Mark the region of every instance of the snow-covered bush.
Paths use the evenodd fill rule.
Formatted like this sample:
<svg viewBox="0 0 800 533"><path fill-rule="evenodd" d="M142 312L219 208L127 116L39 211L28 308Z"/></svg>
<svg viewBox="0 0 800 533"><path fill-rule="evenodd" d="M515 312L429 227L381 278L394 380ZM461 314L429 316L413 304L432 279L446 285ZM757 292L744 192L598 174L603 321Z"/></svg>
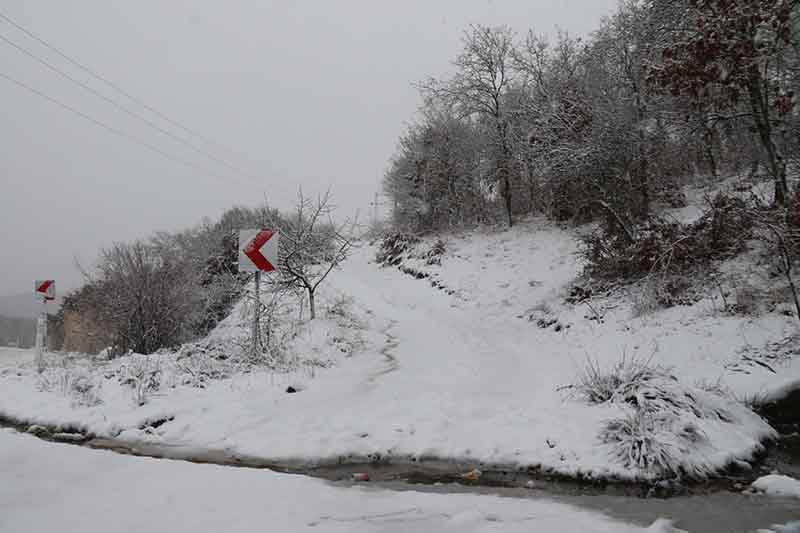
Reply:
<svg viewBox="0 0 800 533"><path fill-rule="evenodd" d="M213 353L206 350L199 350L195 349L191 351L183 351L178 355L175 366L177 379L180 384L204 389L209 381L230 377L235 370L235 364L226 358L222 359L214 357Z"/></svg>
<svg viewBox="0 0 800 533"><path fill-rule="evenodd" d="M102 401L100 394L102 390L102 381L96 378L87 372L79 372L73 378L70 385L70 392L75 404L82 406L92 406L99 405Z"/></svg>
<svg viewBox="0 0 800 533"><path fill-rule="evenodd" d="M441 265L441 258L444 254L446 250L446 245L444 241L438 238L434 243L428 250L424 252L423 256L427 265Z"/></svg>
<svg viewBox="0 0 800 533"><path fill-rule="evenodd" d="M619 390L628 390L640 383L659 377L669 377L668 372L663 368L653 365L648 361L639 359L623 354L621 360L608 369L603 369L598 362L588 359L579 377L575 388L589 403L597 404L612 400L617 394Z"/></svg>
<svg viewBox="0 0 800 533"><path fill-rule="evenodd" d="M72 399L74 405L83 406L94 406L102 403L101 393L102 387L101 378L94 376L90 369L79 366L65 358L57 365L46 368L44 372L38 376L37 387L40 391L56 392Z"/></svg>
<svg viewBox="0 0 800 533"><path fill-rule="evenodd" d="M127 358L119 367L117 371L117 376L120 384L131 388L135 404L139 406L146 404L151 393L157 391L161 388L162 378L162 370L160 361L157 356L151 356L139 354L131 354Z"/></svg>
<svg viewBox="0 0 800 533"><path fill-rule="evenodd" d="M752 211L744 200L737 197L719 194L710 200L708 209L698 220L690 224L652 218L636 227L625 228L618 224L609 224L583 237L583 255L587 262L587 273L598 278L612 278L635 279L658 273L662 275L688 273L699 267L706 267L711 261L729 258L744 250L745 241L752 235Z"/></svg>
<svg viewBox="0 0 800 533"><path fill-rule="evenodd" d="M352 304L352 298L344 294L340 294L333 298L326 307L326 316L336 318L347 318L350 314L349 309Z"/></svg>
<svg viewBox="0 0 800 533"><path fill-rule="evenodd" d="M596 363L589 361L580 376L576 389L589 403L596 404L607 402L625 404L640 411L651 414L670 413L679 415L689 413L698 418L712 418L724 421L731 421L732 415L722 404L722 398L711 395L698 388L692 388L682 385L669 369L653 364L649 361L625 356L610 369L604 370Z"/></svg>
<svg viewBox="0 0 800 533"><path fill-rule="evenodd" d="M403 260L404 255L408 252L419 242L419 238L411 234L398 231L385 236L382 240L381 244L376 256L376 261L380 264L386 266L394 266L400 264Z"/></svg>
<svg viewBox="0 0 800 533"><path fill-rule="evenodd" d="M705 477L710 473L699 469L695 471L687 472L688 459L694 446L706 438L694 423L682 421L680 417L670 413L631 409L624 416L610 420L605 423L600 435L602 442L613 444L612 457L627 468L634 468L660 475L675 475L688 474L694 477Z"/></svg>
<svg viewBox="0 0 800 533"><path fill-rule="evenodd" d="M627 468L638 468L647 474L661 477L686 475L697 478L703 478L711 474L713 469L697 461L689 461L692 451L707 439L701 429L706 421L732 423L736 420L723 393L708 392L700 388L684 386L668 369L637 358L624 357L610 369L603 369L596 363L588 362L574 388L591 404L608 403L618 405L625 413L604 423L599 439L604 443L611 444L611 456Z"/></svg>

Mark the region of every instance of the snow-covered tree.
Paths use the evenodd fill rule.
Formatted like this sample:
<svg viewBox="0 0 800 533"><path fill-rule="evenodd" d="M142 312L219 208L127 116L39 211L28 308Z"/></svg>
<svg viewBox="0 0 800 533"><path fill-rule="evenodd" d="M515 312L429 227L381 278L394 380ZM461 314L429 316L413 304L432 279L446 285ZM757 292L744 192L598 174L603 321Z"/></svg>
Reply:
<svg viewBox="0 0 800 533"><path fill-rule="evenodd" d="M769 172L774 182L774 202L782 206L787 203L786 159L783 153L782 122L794 108L793 90L789 83L792 77L787 55L793 50L796 0L684 0L685 9L680 24L670 29L674 34L671 43L663 49L663 59L652 66L652 79L676 95L686 95L699 107L715 106L733 112L744 110L752 121ZM666 0L652 1L652 9L658 10Z"/></svg>
<svg viewBox="0 0 800 533"><path fill-rule="evenodd" d="M512 202L512 158L510 142L509 121L506 99L509 88L513 85L514 75L512 60L514 49L514 32L508 27L490 27L473 25L464 33L463 50L453 63L456 69L455 75L447 80L430 79L419 85L426 96L439 100L452 109L455 117L460 119L471 118L485 126L487 142L486 150L494 163L490 175L492 184L501 190L509 226L513 225Z"/></svg>

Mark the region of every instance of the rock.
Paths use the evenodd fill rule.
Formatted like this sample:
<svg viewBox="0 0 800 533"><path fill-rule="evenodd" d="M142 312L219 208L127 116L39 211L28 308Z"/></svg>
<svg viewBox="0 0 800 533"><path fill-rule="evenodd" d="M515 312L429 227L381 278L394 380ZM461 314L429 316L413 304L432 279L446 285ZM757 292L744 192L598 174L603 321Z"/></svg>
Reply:
<svg viewBox="0 0 800 533"><path fill-rule="evenodd" d="M475 468L465 473L460 475L461 478L468 481L477 481L483 473L479 469Z"/></svg>
<svg viewBox="0 0 800 533"><path fill-rule="evenodd" d="M52 439L61 442L80 443L84 442L87 438L86 436L80 433L56 433L52 435Z"/></svg>
<svg viewBox="0 0 800 533"><path fill-rule="evenodd" d="M46 437L50 435L50 431L45 427L41 425L35 424L28 427L26 431L28 433L38 437Z"/></svg>

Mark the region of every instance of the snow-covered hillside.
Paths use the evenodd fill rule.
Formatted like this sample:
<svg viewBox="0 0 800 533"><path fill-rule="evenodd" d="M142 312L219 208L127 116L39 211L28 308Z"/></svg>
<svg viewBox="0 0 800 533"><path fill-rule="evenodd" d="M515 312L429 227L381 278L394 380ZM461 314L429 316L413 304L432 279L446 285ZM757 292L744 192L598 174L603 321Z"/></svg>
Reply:
<svg viewBox="0 0 800 533"><path fill-rule="evenodd" d="M317 364L295 364L289 373L250 369L196 386L182 379L181 370L170 367L170 354L157 356L164 377L145 405L135 405L130 390L117 379L123 360L85 369L98 392L97 404L88 405L52 386L43 386L30 364L8 364L0 374L0 414L26 421L75 425L96 434L218 449L282 461L363 461L444 459L477 465L486 463L592 477L648 478L685 473L702 476L751 459L774 430L742 404L800 380L800 357L796 357L796 319L777 312L740 316L723 312L711 291L693 304L642 314L635 312L636 302L622 291L588 298L572 287L581 270L574 231L534 218L507 230L486 229L420 241L402 257L405 270L376 264L376 247L364 243L321 290L322 319L298 327L290 340L292 358ZM631 374L631 383L618 383L605 401L590 402L580 384L588 363L600 376L608 373L624 359L616 374ZM246 332L247 318L235 312L211 337L218 344ZM60 355L53 353L51 373L57 372ZM301 392L286 394L289 384Z"/></svg>

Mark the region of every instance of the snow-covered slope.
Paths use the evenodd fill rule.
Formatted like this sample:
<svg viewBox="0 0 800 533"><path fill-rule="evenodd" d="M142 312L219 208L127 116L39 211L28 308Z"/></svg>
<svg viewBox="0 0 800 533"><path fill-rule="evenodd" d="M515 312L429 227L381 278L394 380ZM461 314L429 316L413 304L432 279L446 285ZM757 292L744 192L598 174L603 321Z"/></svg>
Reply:
<svg viewBox="0 0 800 533"><path fill-rule="evenodd" d="M538 468L569 474L647 478L665 473L624 457L627 445L639 447L637 431L654 432L672 473L706 474L750 457L774 431L736 399L753 398L800 376L800 358L792 357L796 319L776 313L744 317L719 312L712 295L693 304L635 317L632 301L619 293L568 304L569 285L581 271L574 231L535 218L507 230L480 230L447 237L437 260L407 258L404 265L427 276L421 279L375 263L376 248L364 244L321 289L322 319L298 328L292 340L294 358L327 362L283 375L260 369L209 382L200 390L173 379L139 408L131 400L129 391L112 379L102 379L101 405L83 406L57 391L37 392L37 379L28 364L1 372L0 413L29 421L77 424L97 434L207 447L280 460L383 460L395 458L434 458ZM592 405L574 388L589 359L597 369L611 369L622 357L664 369L664 375L633 392L646 400L654 388L692 406L667 418L638 418L629 398ZM220 342L247 330L246 319L235 315L211 336ZM756 361L780 340L780 356L768 361L772 372ZM419 258L436 243L433 237L418 244ZM619 440L608 437L609 421L623 421L615 426ZM285 394L286 386L301 381L301 393ZM170 419L155 429L149 421Z"/></svg>

